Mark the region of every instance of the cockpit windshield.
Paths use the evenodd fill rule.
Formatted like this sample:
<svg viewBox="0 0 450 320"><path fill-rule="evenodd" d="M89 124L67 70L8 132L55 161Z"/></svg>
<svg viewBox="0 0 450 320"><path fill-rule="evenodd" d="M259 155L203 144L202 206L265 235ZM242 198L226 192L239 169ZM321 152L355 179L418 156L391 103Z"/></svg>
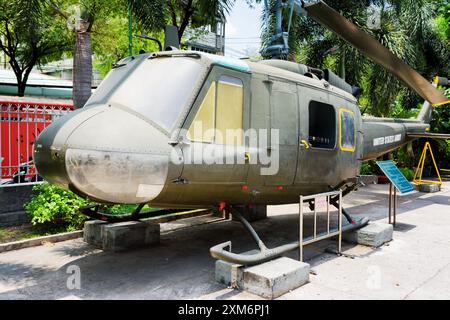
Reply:
<svg viewBox="0 0 450 320"><path fill-rule="evenodd" d="M103 81L99 87L89 100L85 106L97 104L118 104L130 108L146 117L168 131L173 129L180 114L194 92L193 90L200 79L204 68L198 59L190 57L172 56L152 58L143 55L119 62Z"/></svg>

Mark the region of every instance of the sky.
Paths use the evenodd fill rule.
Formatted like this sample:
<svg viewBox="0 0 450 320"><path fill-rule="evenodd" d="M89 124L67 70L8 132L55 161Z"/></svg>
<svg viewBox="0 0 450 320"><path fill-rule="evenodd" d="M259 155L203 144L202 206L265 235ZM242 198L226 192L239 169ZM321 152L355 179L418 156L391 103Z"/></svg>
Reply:
<svg viewBox="0 0 450 320"><path fill-rule="evenodd" d="M249 7L245 0L237 0L229 14L225 29L225 54L226 56L238 58L248 56L249 53L259 52L260 48L260 40L261 24L260 20L263 8L263 3L253 5L254 9Z"/></svg>

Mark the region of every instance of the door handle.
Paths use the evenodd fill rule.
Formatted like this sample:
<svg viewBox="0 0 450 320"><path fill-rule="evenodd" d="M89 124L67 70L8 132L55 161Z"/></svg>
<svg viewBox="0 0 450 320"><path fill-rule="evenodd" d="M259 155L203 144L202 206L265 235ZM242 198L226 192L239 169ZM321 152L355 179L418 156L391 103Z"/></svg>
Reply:
<svg viewBox="0 0 450 320"><path fill-rule="evenodd" d="M245 152L245 163L248 164L250 163L250 153L249 152Z"/></svg>
<svg viewBox="0 0 450 320"><path fill-rule="evenodd" d="M306 140L300 140L300 146L302 146L306 149L309 149L310 147L310 145L308 141Z"/></svg>

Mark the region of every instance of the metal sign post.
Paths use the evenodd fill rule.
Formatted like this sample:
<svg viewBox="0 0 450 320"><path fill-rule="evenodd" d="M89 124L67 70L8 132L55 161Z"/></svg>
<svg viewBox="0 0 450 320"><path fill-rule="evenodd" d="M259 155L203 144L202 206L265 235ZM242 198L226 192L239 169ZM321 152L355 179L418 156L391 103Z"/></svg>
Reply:
<svg viewBox="0 0 450 320"><path fill-rule="evenodd" d="M394 228L395 227L396 221L396 204L397 192L395 186L394 187L392 183L390 183L389 192L389 224L393 224Z"/></svg>
<svg viewBox="0 0 450 320"><path fill-rule="evenodd" d="M396 208L397 188L400 193L407 193L413 191L414 189L413 185L408 181L392 160L388 160L386 161L376 161L377 164L389 180L390 181L389 192L389 224L393 224L395 228L396 218Z"/></svg>

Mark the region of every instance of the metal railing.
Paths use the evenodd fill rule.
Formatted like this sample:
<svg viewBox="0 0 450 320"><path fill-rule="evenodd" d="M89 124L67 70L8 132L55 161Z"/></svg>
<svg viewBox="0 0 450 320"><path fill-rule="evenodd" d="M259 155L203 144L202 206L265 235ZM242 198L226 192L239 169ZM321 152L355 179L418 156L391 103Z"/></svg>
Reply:
<svg viewBox="0 0 450 320"><path fill-rule="evenodd" d="M341 254L342 232L342 190L336 191L306 196L300 196L299 207L299 260L303 262L303 248L305 245L336 236L338 236L338 253ZM304 206L305 202L314 204L313 213L314 211L313 235L304 240ZM325 199L327 218L327 227L326 231L319 234L317 232L317 209L320 203L320 199ZM338 197L338 207L337 211L338 217L338 226L334 229L330 229L330 202L332 197Z"/></svg>
<svg viewBox="0 0 450 320"><path fill-rule="evenodd" d="M63 104L43 103L24 101L0 101L0 187L36 184L41 181L36 171L32 158L32 152L34 143L41 132L54 121L60 117L72 111L73 106L68 104Z"/></svg>

